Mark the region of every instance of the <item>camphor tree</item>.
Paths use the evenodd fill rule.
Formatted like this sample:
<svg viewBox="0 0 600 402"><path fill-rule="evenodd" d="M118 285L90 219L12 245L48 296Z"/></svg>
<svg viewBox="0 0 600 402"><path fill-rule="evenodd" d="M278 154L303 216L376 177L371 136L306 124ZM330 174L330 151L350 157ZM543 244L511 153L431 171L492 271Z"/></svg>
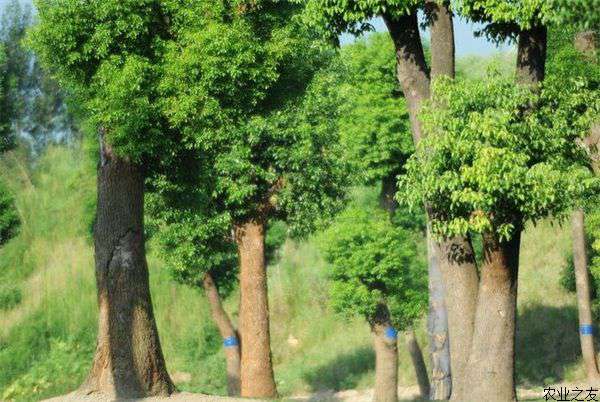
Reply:
<svg viewBox="0 0 600 402"><path fill-rule="evenodd" d="M455 52L453 23L448 1L423 0L377 1L306 0L308 21L315 26L320 27L325 34L335 38L344 31L359 34L370 29L369 20L380 15L384 20L394 44L394 51L397 63L397 77L405 98L410 120L413 139L416 145L423 137L419 115L423 102L429 98L431 77L445 76L455 77ZM448 340L460 339L468 335L458 325L454 330L456 335L449 337L446 322L446 311L441 263L445 263L461 278L476 274L472 257L447 262L439 259L439 254L454 248L460 248L466 256L473 256L472 246L467 238L456 237L438 245L429 239L429 262L430 314L431 344L436 346L435 356L432 360L434 364L431 388L431 398L436 399L447 399L452 391L447 385L450 374L446 368L449 357L444 346ZM418 14L419 10L425 10L431 33L431 66L427 64L419 31ZM469 277L446 290L457 294L474 293L476 289L461 290L461 283L470 283Z"/></svg>
<svg viewBox="0 0 600 402"><path fill-rule="evenodd" d="M340 77L340 91L343 101L340 117L340 128L342 148L353 173L354 184L380 187L379 205L393 217L397 208L395 197L397 190L397 176L403 172L403 165L414 151L407 108L396 78L396 64L392 41L386 33L373 33L367 38L359 40L353 44L344 46L339 52L339 71L332 69L332 73ZM428 398L430 390L429 378L421 350L412 327L407 327L404 337L412 359L422 395ZM442 341L431 345L434 381L445 382L445 388L449 391L452 383L449 374L448 343L446 338L437 336ZM443 320L433 320L429 323L439 323ZM429 327L431 332L437 332L434 328Z"/></svg>
<svg viewBox="0 0 600 402"><path fill-rule="evenodd" d="M598 13L593 11L595 2L596 10L600 3L586 0L567 3L560 0L555 0L558 11L555 24L551 31L548 60L548 68L552 73L565 78L564 83L569 86L569 91L578 92L582 89L597 88L600 84L600 67L598 50ZM590 265L586 231L594 239L596 230L597 212L592 203L586 207L588 214L583 208L575 209L572 218L573 240L573 260L579 317L581 350L589 382L600 382L600 375L596 358L593 330L590 272L595 266L593 257ZM600 141L600 114L598 115L589 135L581 143L588 151L592 159L591 168L597 176L600 171L598 146ZM579 76L577 81L572 79ZM583 12L587 8L588 12Z"/></svg>
<svg viewBox="0 0 600 402"><path fill-rule="evenodd" d="M154 174L150 181L151 192L147 193L146 202L151 230L157 239L164 258L173 277L176 281L202 290L208 301L213 320L224 342L226 362L228 395L233 396L240 395L240 350L237 331L229 315L222 304L222 299L228 296L237 284L238 264L235 245L231 237L230 222L226 214L218 214L218 210L211 208L210 197L210 168L202 166L201 158L195 159L193 153L185 156L177 154L161 161L162 168ZM179 152L188 153L184 149Z"/></svg>
<svg viewBox="0 0 600 402"><path fill-rule="evenodd" d="M324 240L320 242L326 261L331 264L331 300L334 310L350 317L363 316L370 325L376 354L375 392L374 401L397 402L398 380L397 331L410 328L417 319L421 317L427 304L427 293L425 247L419 245L422 241L422 230L405 226L411 219L401 225L391 222L387 212L374 206L375 211L351 206L336 218L335 223L322 234ZM407 212L398 210L398 214Z"/></svg>
<svg viewBox="0 0 600 402"><path fill-rule="evenodd" d="M421 113L428 136L407 165L408 173L402 183L402 197L413 205L430 204L433 233L440 237L481 235L484 253L472 341L462 388L454 389L453 398L463 401L516 401L514 378L514 345L517 283L521 232L527 222L535 222L549 216L560 219L587 194L597 191L598 183L585 167L589 157L575 142L585 136L598 103L592 90L575 93L564 91L560 80L553 77L547 84L536 89L515 84L509 80L490 76L486 81L460 82L441 80L435 85L432 104Z"/></svg>
<svg viewBox="0 0 600 402"><path fill-rule="evenodd" d="M77 99L88 120L91 137L98 136L100 152L98 167L98 197L94 233L96 276L98 292L99 320L97 346L90 374L81 391L88 393L104 393L120 398L171 394L175 388L166 370L154 317L149 288L144 239L144 165L171 148L169 131L163 123L157 100L157 91L166 41L169 37L168 25L169 16L158 0L79 1L75 0L38 0L36 4L39 22L32 31L30 40L41 61Z"/></svg>
<svg viewBox="0 0 600 402"><path fill-rule="evenodd" d="M284 2L265 1L239 4L232 8L228 2L194 4L174 18L177 40L168 50L165 77L161 85L165 95L163 107L173 126L181 130L185 144L210 166L210 202L218 215L225 214L230 223L239 256L240 296L239 328L241 348L241 395L247 397L273 397L277 394L271 359L265 254L265 227L274 219L285 220L294 234L309 232L323 218L337 210L344 187L344 168L338 147L336 97L328 91L313 91L306 86L332 87L325 77L312 77L330 56L298 20L301 7Z"/></svg>
<svg viewBox="0 0 600 402"><path fill-rule="evenodd" d="M367 211L353 205L338 216L334 224L323 233L323 240L320 244L326 261L331 265L331 300L334 310L350 317L362 315L370 325L376 357L375 374L375 401L394 402L398 400L398 368L397 331L410 328L417 319L421 317L427 304L427 290L425 248L418 245L423 243L422 230L405 226L411 219L402 224L392 223L386 211L377 208Z"/></svg>
<svg viewBox="0 0 600 402"><path fill-rule="evenodd" d="M239 334L230 315L223 306L223 302L238 285L238 259L235 242L231 234L231 221L224 206L215 204L210 196L216 182L211 176L211 167L202 165L203 159L192 150L180 150L184 155L177 154L161 161L161 168L157 170L151 179L146 203L153 237L157 238L163 256L173 277L176 281L202 290L208 301L213 321L222 337L226 363L228 396L237 396L240 392L240 368L241 362ZM279 224L276 230L271 230L267 233L266 244L266 258L267 262L273 258L276 250L285 238Z"/></svg>

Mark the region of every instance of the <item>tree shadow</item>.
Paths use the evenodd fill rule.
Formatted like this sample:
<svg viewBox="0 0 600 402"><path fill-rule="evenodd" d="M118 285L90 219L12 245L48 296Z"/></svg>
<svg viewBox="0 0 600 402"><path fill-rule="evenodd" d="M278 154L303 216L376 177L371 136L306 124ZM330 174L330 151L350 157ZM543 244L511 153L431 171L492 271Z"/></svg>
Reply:
<svg viewBox="0 0 600 402"><path fill-rule="evenodd" d="M573 306L556 307L534 304L524 308L518 317L516 340L516 374L518 382L525 385L540 385L559 382L564 380L565 370L568 366L576 362L581 356L578 329L578 310Z"/></svg>
<svg viewBox="0 0 600 402"><path fill-rule="evenodd" d="M372 347L363 346L348 353L342 354L337 356L323 365L304 373L303 378L310 386L312 391L317 391L330 390L337 391L356 388L362 377L366 373L375 369L375 355Z"/></svg>

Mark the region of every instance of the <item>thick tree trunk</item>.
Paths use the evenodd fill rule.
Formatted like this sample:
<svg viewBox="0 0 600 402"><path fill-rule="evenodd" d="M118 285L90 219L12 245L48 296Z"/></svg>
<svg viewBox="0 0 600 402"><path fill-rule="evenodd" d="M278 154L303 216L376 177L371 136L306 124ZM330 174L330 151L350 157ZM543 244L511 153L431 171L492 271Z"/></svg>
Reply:
<svg viewBox="0 0 600 402"><path fill-rule="evenodd" d="M431 33L431 75L432 79L444 75L453 78L455 77L455 44L454 35L453 16L446 4L440 4L436 1L428 0L426 5L427 11L431 19L431 23L430 27Z"/></svg>
<svg viewBox="0 0 600 402"><path fill-rule="evenodd" d="M265 231L265 223L257 221L250 221L235 227L235 234L240 260L240 306L239 329L241 337L242 350L241 357L241 396L255 398L272 398L277 397L277 393L271 359L267 276L264 251Z"/></svg>
<svg viewBox="0 0 600 402"><path fill-rule="evenodd" d="M405 332L405 341L412 361L420 391L421 397L427 399L431 391L428 373L424 360L423 355L415 334L414 329L411 329Z"/></svg>
<svg viewBox="0 0 600 402"><path fill-rule="evenodd" d="M101 160L98 170L98 190L97 219L94 232L96 277L98 293L99 319L97 346L91 372L81 391L88 393L103 393L116 398L129 398L171 394L175 388L167 372L156 327L149 288L148 270L145 254L143 218L144 192L144 178L139 167L113 153L109 146L103 143L101 149Z"/></svg>
<svg viewBox="0 0 600 402"><path fill-rule="evenodd" d="M596 382L600 380L600 376L597 363L594 342L592 313L590 296L591 292L588 268L588 264L584 223L584 213L582 209L574 211L572 218L573 242L573 257L576 281L577 298L580 330L580 337L581 349L588 380Z"/></svg>
<svg viewBox="0 0 600 402"><path fill-rule="evenodd" d="M398 361L397 338L397 332L393 327L390 320L387 306L382 305L381 310L375 320L371 323L371 327L376 357L375 379L374 402L396 402L398 398Z"/></svg>
<svg viewBox="0 0 600 402"><path fill-rule="evenodd" d="M545 74L545 69L547 50L547 28L544 26L535 26L528 30L524 30L519 33L518 42L517 67L516 71L517 79L517 83L525 85L535 85L544 80Z"/></svg>
<svg viewBox="0 0 600 402"><path fill-rule="evenodd" d="M439 255L439 246L432 237L428 226L427 234L429 267L429 300L428 333L430 342L431 376L431 388L429 398L433 400L446 400L450 398L452 387L451 365L449 336L448 325L448 315L445 303L445 296L442 272L440 266Z"/></svg>
<svg viewBox="0 0 600 402"><path fill-rule="evenodd" d="M397 70L398 79L407 102L413 137L415 144L419 142L423 136L419 115L423 102L430 96L430 85L429 70L425 58L419 31L417 11L410 14L398 17L393 17L384 14L383 18L396 48Z"/></svg>
<svg viewBox="0 0 600 402"><path fill-rule="evenodd" d="M452 381L452 400L462 401L459 396L461 387L463 388L466 380L465 371L470 350L475 318L479 280L475 256L471 242L468 238L456 237L445 240L440 246L440 265L444 281L445 298L448 315L450 338L450 346Z"/></svg>
<svg viewBox="0 0 600 402"><path fill-rule="evenodd" d="M222 305L220 296L211 274L206 274L203 281L203 285L210 307L213 319L224 341L227 375L227 388L229 396L240 396L240 377L241 363L240 346L237 333L227 313Z"/></svg>
<svg viewBox="0 0 600 402"><path fill-rule="evenodd" d="M508 402L516 401L514 370L517 288L520 244L520 231L510 241L499 242L495 234L484 234L484 262L481 269L481 277L471 350L466 371L467 386L458 390L460 401L470 401Z"/></svg>

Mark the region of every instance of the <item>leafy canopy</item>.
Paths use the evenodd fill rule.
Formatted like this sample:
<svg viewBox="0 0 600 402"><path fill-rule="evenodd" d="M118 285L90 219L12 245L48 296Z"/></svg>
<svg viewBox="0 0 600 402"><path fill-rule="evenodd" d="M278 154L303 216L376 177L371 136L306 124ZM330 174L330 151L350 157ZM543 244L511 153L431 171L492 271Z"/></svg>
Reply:
<svg viewBox="0 0 600 402"><path fill-rule="evenodd" d="M383 179L400 174L404 164L414 150L413 142L409 124L407 107L396 77L396 63L392 42L388 35L383 33L374 33L350 45L344 46L340 51L338 68L331 72L340 76L339 90L343 99L340 116L341 141L345 156L352 167L351 171L356 175L358 184L377 184Z"/></svg>
<svg viewBox="0 0 600 402"><path fill-rule="evenodd" d="M338 98L328 87L332 78L315 74L332 56L300 22L301 7L284 2L265 1L249 7L235 10L218 9L219 17L211 16L193 24L181 24L176 39L167 48L164 78L161 83L161 91L164 95L163 109L171 125L182 132L184 144L206 160L215 179L212 195L215 205L228 214L234 224L251 219L275 217L289 222L295 232L309 231L319 217L334 211L343 192L344 167L339 158L338 133L336 121Z"/></svg>
<svg viewBox="0 0 600 402"><path fill-rule="evenodd" d="M408 175L401 180L402 198L415 207L424 203L432 208L432 225L435 232L442 236L464 235L468 232L493 232L501 238L510 238L527 221L536 221L548 216L561 217L589 191L597 189L597 182L585 167L590 159L578 143L588 132L591 123L598 114L600 103L596 92L578 84L581 91L571 92L561 77L550 77L539 93L515 84L510 80L491 76L485 81L454 81L447 79L440 80L434 85L433 100L423 111L423 121L429 136L408 163Z"/></svg>
<svg viewBox="0 0 600 402"><path fill-rule="evenodd" d="M169 147L158 103L158 82L161 76L164 48L169 37L168 26L169 16L163 2L156 0L110 0L106 1L52 0L37 0L35 4L38 11L38 23L31 32L30 41L42 63L54 73L63 85L69 89L83 106L92 126L105 129L107 140L117 152L138 161L146 155L158 155Z"/></svg>
<svg viewBox="0 0 600 402"><path fill-rule="evenodd" d="M322 235L321 248L327 262L331 265L330 278L331 282L330 295L334 310L348 317L359 315L371 323L377 320L383 306L387 306L393 326L397 329L405 329L421 316L427 303L426 265L422 234L412 229L393 224L385 211L375 208L364 209L353 205L339 215L334 224Z"/></svg>

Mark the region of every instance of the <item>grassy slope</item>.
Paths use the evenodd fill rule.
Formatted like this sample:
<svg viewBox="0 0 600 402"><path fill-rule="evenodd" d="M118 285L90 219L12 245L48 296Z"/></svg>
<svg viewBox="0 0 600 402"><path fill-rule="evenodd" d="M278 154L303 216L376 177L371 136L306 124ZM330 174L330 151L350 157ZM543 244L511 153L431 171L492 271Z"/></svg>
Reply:
<svg viewBox="0 0 600 402"><path fill-rule="evenodd" d="M94 194L93 166L78 153L56 147L48 152L32 175L18 156L10 155L0 164L0 175L13 187L24 223L21 235L0 252L0 291L21 292L22 300L16 307L0 311L0 400L33 400L73 390L84 378L92 357L95 334L95 292L93 280L93 256L89 233ZM281 252L281 258L270 270L270 288L274 361L279 390L284 395L301 394L326 389L366 388L372 385L374 364L367 324L359 320L347 322L334 315L327 306L326 266L319 256L313 241L298 243L288 241ZM578 351L577 325L574 295L565 294L559 287L557 279L570 243L568 230L544 223L535 228L529 228L524 239L519 299L518 374L520 382L529 386L539 386L543 383L581 378L582 372ZM153 299L164 351L170 371L180 382L180 389L199 392L224 393L224 364L218 334L210 321L206 303L199 292L173 283L150 247L149 258ZM401 384L414 384L414 377L407 352L401 347L400 366ZM229 310L234 312L238 295L234 294L227 302ZM423 322L417 331L426 351Z"/></svg>

